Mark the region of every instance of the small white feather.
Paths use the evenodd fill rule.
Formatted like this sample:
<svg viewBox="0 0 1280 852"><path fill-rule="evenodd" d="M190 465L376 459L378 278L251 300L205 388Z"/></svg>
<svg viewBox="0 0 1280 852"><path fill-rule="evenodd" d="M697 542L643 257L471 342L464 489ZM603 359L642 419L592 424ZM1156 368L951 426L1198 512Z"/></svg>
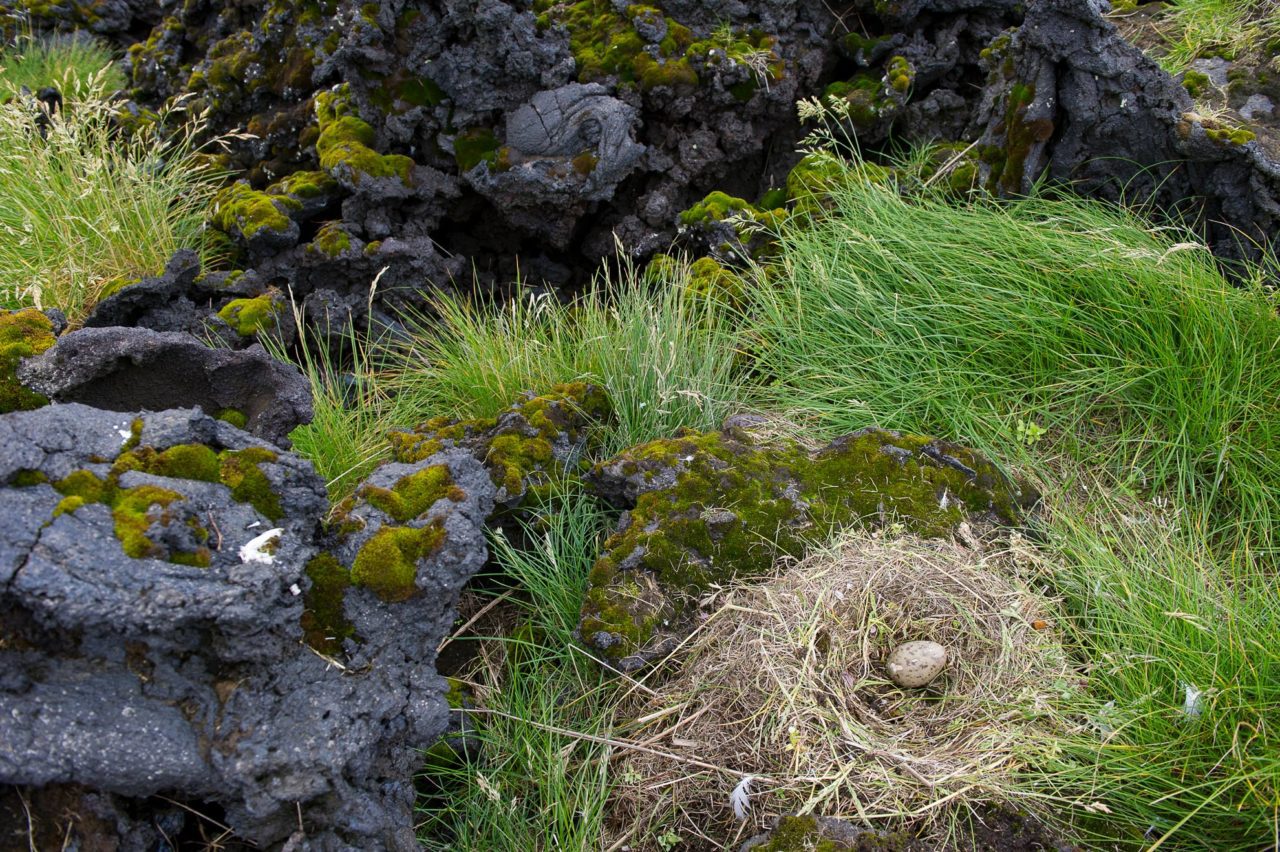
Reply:
<svg viewBox="0 0 1280 852"><path fill-rule="evenodd" d="M731 793L729 798L736 818L741 821L746 819L751 807L749 798L750 787L754 780L753 776L745 776L735 787Z"/></svg>
<svg viewBox="0 0 1280 852"><path fill-rule="evenodd" d="M264 548L270 541L283 533L283 528L276 528L267 531L253 538L239 549L239 555L243 563L258 562L266 564L272 564L274 560L272 554L265 552Z"/></svg>

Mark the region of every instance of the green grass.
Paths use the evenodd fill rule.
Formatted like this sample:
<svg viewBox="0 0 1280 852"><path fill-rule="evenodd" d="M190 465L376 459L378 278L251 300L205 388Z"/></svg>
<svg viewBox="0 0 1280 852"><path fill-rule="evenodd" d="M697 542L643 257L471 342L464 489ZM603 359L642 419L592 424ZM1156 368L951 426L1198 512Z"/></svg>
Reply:
<svg viewBox="0 0 1280 852"><path fill-rule="evenodd" d="M38 37L28 34L21 35L11 44L0 50L0 100L18 94L25 87L33 93L49 86L57 87L66 99L77 100L86 97L103 97L123 87L126 81L123 73L114 63L110 48L84 33Z"/></svg>
<svg viewBox="0 0 1280 852"><path fill-rule="evenodd" d="M310 423L296 428L290 435L295 451L312 462L335 503L351 493L374 468L389 457L389 446L384 437L387 425L384 419L389 403L368 356L367 348L350 327L335 334L330 331L322 335L308 329L300 308L294 306L294 320L299 333L295 356L288 355L273 335L263 335L262 340L276 358L293 361L310 383L314 415Z"/></svg>
<svg viewBox="0 0 1280 852"><path fill-rule="evenodd" d="M1269 0L1174 0L1157 17L1165 41L1165 52L1156 58L1171 74L1183 71L1198 57L1220 56L1230 59L1264 50L1269 43L1280 37L1280 7Z"/></svg>
<svg viewBox="0 0 1280 852"><path fill-rule="evenodd" d="M39 133L40 107L27 98L0 105L0 215L0 308L51 307L63 310L74 325L83 319L104 293L146 275L158 274L176 249L202 246L206 206L223 176L198 156L193 145L200 121L176 124L177 114L170 113L158 124L142 126L126 137L113 126L114 106L99 97L87 96L70 103ZM169 133L160 129L168 122L179 128Z"/></svg>
<svg viewBox="0 0 1280 852"><path fill-rule="evenodd" d="M1229 852L1270 848L1280 837L1280 605L1275 575L1261 576L1215 553L1203 538L1176 528L1176 520L1114 501L1092 515L1062 514L1050 524L1051 547L1060 566L1055 582L1074 618L1066 626L1072 644L1087 663L1087 692L1067 708L1075 729L1042 751L1050 757L1029 768L1026 783L1070 804L1070 813L1096 843L1118 838L1130 847Z"/></svg>
<svg viewBox="0 0 1280 852"><path fill-rule="evenodd" d="M713 304L685 296L689 269L680 263L668 277L656 282L628 267L613 276L607 272L576 301L566 306L549 297L532 297L520 292L504 305L477 305L459 296L444 294L436 302L436 317L419 321L411 341L389 367L400 375L392 388L396 396L396 418L408 423L443 413L460 418L492 416L510 405L523 390L541 391L561 382L586 380L602 384L609 392L619 422L608 438L608 452L671 434L680 427L714 428L737 406L741 390L726 316Z"/></svg>
<svg viewBox="0 0 1280 852"><path fill-rule="evenodd" d="M523 530L533 546L518 550L498 532L491 537L498 566L518 593L513 598L519 623L509 638L486 641L471 679L475 684L475 706L469 711L480 753L451 767L436 767L425 780L439 791L420 812L424 848L444 850L573 850L594 848L602 834L610 787L608 768L610 747L572 734L607 736L612 720L611 690L607 676L572 640L588 572L607 520L583 495L568 491L563 501L543 508Z"/></svg>
<svg viewBox="0 0 1280 852"><path fill-rule="evenodd" d="M1237 541L1272 553L1280 542L1280 324L1273 299L1256 281L1236 287L1223 278L1210 254L1179 232L1155 230L1132 214L1081 200L955 203L929 196L906 199L890 187L855 182L835 195L835 215L782 236L781 272L772 287L756 287L744 323L753 324L756 365L770 384L759 393L760 405L780 409L830 435L869 425L928 432L970 442L1006 458L1018 451L1017 421L1036 422L1050 431L1045 443L1070 456L1075 464L1106 470L1139 489L1165 492L1192 511L1202 531L1219 541Z"/></svg>

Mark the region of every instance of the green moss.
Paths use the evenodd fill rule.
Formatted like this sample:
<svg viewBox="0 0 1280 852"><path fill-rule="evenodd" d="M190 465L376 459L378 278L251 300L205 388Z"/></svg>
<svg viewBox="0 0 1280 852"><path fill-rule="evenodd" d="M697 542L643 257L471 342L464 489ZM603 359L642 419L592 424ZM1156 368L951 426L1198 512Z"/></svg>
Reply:
<svg viewBox="0 0 1280 852"><path fill-rule="evenodd" d="M277 462L278 456L275 452L262 448L252 447L241 450L228 450L220 454L218 480L231 489L232 497L239 502L249 503L262 515L272 521L279 520L283 515L279 495L273 490L269 478L261 471L260 464Z"/></svg>
<svg viewBox="0 0 1280 852"><path fill-rule="evenodd" d="M215 416L216 419L226 422L240 429L244 429L247 425L248 417L244 412L231 408L220 410Z"/></svg>
<svg viewBox="0 0 1280 852"><path fill-rule="evenodd" d="M293 224L288 214L301 209L301 203L287 196L273 195L255 190L245 183L239 182L223 189L214 198L210 220L212 225L222 232L249 240L264 231L279 233L288 232Z"/></svg>
<svg viewBox="0 0 1280 852"><path fill-rule="evenodd" d="M23 410L32 410L48 404L48 398L26 388L18 382L16 371L22 359L37 355L51 347L55 342L50 319L34 307L14 312L0 313L0 414Z"/></svg>
<svg viewBox="0 0 1280 852"><path fill-rule="evenodd" d="M350 250L351 246L350 236L342 227L340 222L329 222L320 227L313 242L308 246L308 250L320 253L331 258L335 258Z"/></svg>
<svg viewBox="0 0 1280 852"><path fill-rule="evenodd" d="M710 257L696 259L692 264L686 290L694 297L732 306L741 305L745 294L743 277L727 269Z"/></svg>
<svg viewBox="0 0 1280 852"><path fill-rule="evenodd" d="M326 654L334 655L342 652L344 640L355 637L354 627L345 617L344 606L346 593L351 584L351 575L331 553L322 552L308 562L305 568L306 575L311 581L310 587L304 595L304 611L300 621L307 644Z"/></svg>
<svg viewBox="0 0 1280 852"><path fill-rule="evenodd" d="M63 497L56 506L53 512L53 517L58 517L64 514L73 513L88 503L84 498L77 496Z"/></svg>
<svg viewBox="0 0 1280 852"><path fill-rule="evenodd" d="M296 199L314 199L326 197L337 191L339 185L324 171L299 171L289 175L267 187L266 191L268 195L290 196Z"/></svg>
<svg viewBox="0 0 1280 852"><path fill-rule="evenodd" d="M901 56L893 56L886 65L885 78L891 89L904 96L910 89L915 79L915 69L908 60Z"/></svg>
<svg viewBox="0 0 1280 852"><path fill-rule="evenodd" d="M116 536L120 541L126 555L135 558L164 558L168 555L165 549L155 544L147 535L148 528L154 523L166 525L172 521L166 508L184 498L177 492L151 485L143 485L117 491L113 499L112 512Z"/></svg>
<svg viewBox="0 0 1280 852"><path fill-rule="evenodd" d="M461 502L466 496L454 482L447 465L433 465L401 478L388 489L365 485L355 494L397 521L402 523L421 517L439 500L447 498L455 502Z"/></svg>
<svg viewBox="0 0 1280 852"><path fill-rule="evenodd" d="M1208 91L1211 82L1209 76L1202 72L1194 70L1188 70L1183 75L1181 82L1186 91L1194 98L1199 98Z"/></svg>
<svg viewBox="0 0 1280 852"><path fill-rule="evenodd" d="M108 502L108 496L114 488L113 484L109 485L88 470L77 470L55 483L53 488L66 497L76 497L86 502L103 503Z"/></svg>
<svg viewBox="0 0 1280 852"><path fill-rule="evenodd" d="M840 46L849 57L863 64L869 64L874 61L881 45L891 40L889 36L867 36L856 32L852 32L845 35L840 42Z"/></svg>
<svg viewBox="0 0 1280 852"><path fill-rule="evenodd" d="M497 425L499 418L482 418L464 421L435 418L409 431L392 431L388 436L395 460L408 463L420 461L447 447L460 446L472 452L487 468L493 482L503 490L500 501L513 501L524 497L530 489L544 489L563 472L554 456L553 445L558 442L571 443L590 438L589 430L598 427L613 411L607 396L599 387L581 382L558 385L544 395L528 397L514 404L501 416L502 426Z"/></svg>
<svg viewBox="0 0 1280 852"><path fill-rule="evenodd" d="M864 130L872 127L886 108L892 103L883 95L881 79L869 74L859 74L849 80L833 82L824 89L822 99L827 106L842 115L846 115L857 129Z"/></svg>
<svg viewBox="0 0 1280 852"><path fill-rule="evenodd" d="M1205 131L1208 138L1212 141L1221 145L1243 145L1252 141L1257 137L1254 132L1243 127L1231 127L1215 128L1206 126Z"/></svg>
<svg viewBox="0 0 1280 852"><path fill-rule="evenodd" d="M688 29L672 19L663 17L661 11L652 6L632 5L620 14L608 0L583 0L577 3L537 4L534 9L542 12L538 20L541 27L560 24L569 32L570 48L576 63L580 82L601 81L613 76L622 84L631 84L647 91L658 87L691 88L698 84L698 77L683 52L692 44L692 35ZM654 23L665 27L666 35L651 53L634 25L636 21Z"/></svg>
<svg viewBox="0 0 1280 852"><path fill-rule="evenodd" d="M33 486L46 483L48 480L46 475L41 470L27 469L22 469L13 474L10 478L8 484L11 487L21 488Z"/></svg>
<svg viewBox="0 0 1280 852"><path fill-rule="evenodd" d="M242 337L252 336L275 327L284 305L271 293L266 293L256 297L234 299L219 310L217 315Z"/></svg>
<svg viewBox="0 0 1280 852"><path fill-rule="evenodd" d="M455 160L461 172L469 171L483 162L488 162L492 166L496 166L498 158L498 144L493 131L488 128L474 128L458 134L453 142Z"/></svg>
<svg viewBox="0 0 1280 852"><path fill-rule="evenodd" d="M406 186L412 186L412 171L415 165L411 158L401 155L382 155L373 150L375 135L373 127L351 111L349 90L345 84L335 91L317 94L315 106L319 127L316 149L322 169L335 177L346 177L357 184L365 176L376 178L397 178Z"/></svg>
<svg viewBox="0 0 1280 852"><path fill-rule="evenodd" d="M1051 121L1044 119L1027 120L1026 113L1035 98L1035 85L1014 81L1008 90L1003 121L996 125L995 131L1004 135L1005 147L984 151L980 158L991 168L987 188L1015 195L1021 191L1026 161L1034 145L1046 142L1052 137L1054 126Z"/></svg>
<svg viewBox="0 0 1280 852"><path fill-rule="evenodd" d="M818 820L813 815L781 817L767 842L753 848L758 852L847 852L848 847L823 836Z"/></svg>
<svg viewBox="0 0 1280 852"><path fill-rule="evenodd" d="M438 520L421 527L382 527L361 548L352 565L351 578L353 584L368 588L384 601L397 602L407 600L417 592L416 581L418 561L428 557L436 550L445 537L443 526Z"/></svg>
<svg viewBox="0 0 1280 852"><path fill-rule="evenodd" d="M196 444L174 446L162 451L147 447L125 452L118 457L112 467L112 473L116 478L127 471L139 471L160 476L213 482L218 480L219 462L217 454L207 446Z"/></svg>
<svg viewBox="0 0 1280 852"><path fill-rule="evenodd" d="M680 222L685 225L695 225L722 221L735 213L754 212L755 208L751 203L743 199L732 196L720 191L713 191L702 200L679 214Z"/></svg>
<svg viewBox="0 0 1280 852"><path fill-rule="evenodd" d="M870 430L847 436L812 454L791 440L757 447L747 435L730 432L688 433L634 447L600 468L631 478L674 477L674 485L638 495L627 526L609 538L591 572L581 628L584 637L605 633L616 637L604 653L615 659L647 650L656 638L651 631L658 620L675 625L689 619L688 611L710 585L765 574L781 555L799 556L812 543L829 537L834 531L859 524L901 523L905 528L927 536L947 535L972 512L990 512L1008 523L1019 519L1021 495L990 462L971 450L917 436Z"/></svg>

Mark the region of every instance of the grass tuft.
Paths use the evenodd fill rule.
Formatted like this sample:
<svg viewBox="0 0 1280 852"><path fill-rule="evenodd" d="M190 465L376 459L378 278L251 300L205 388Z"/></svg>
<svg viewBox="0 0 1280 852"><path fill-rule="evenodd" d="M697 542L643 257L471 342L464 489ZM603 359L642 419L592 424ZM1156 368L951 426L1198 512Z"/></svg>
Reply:
<svg viewBox="0 0 1280 852"><path fill-rule="evenodd" d="M1043 445L1149 492L1164 491L1193 510L1204 533L1274 552L1280 539L1280 373L1280 326L1274 298L1256 279L1236 287L1222 276L1210 252L1174 230L1157 230L1125 211L1085 201L1036 198L1005 204L980 200L957 204L929 195L906 199L893 188L854 181L834 191L835 215L782 236L782 272L773 286L755 288L745 321L754 325L757 364L772 383L760 392L760 403L812 423L824 433L839 433L870 425L949 436L1007 458L1048 432Z"/></svg>
<svg viewBox="0 0 1280 852"><path fill-rule="evenodd" d="M112 53L106 45L85 33L40 35L22 34L14 42L0 51L0 101L18 94L25 88L32 94L50 86L57 87L65 99L78 100L88 97L102 98L122 88L126 81L124 74L114 63Z"/></svg>
<svg viewBox="0 0 1280 852"><path fill-rule="evenodd" d="M194 141L203 126L199 115L179 124L180 107L126 135L115 126L115 107L106 100L90 93L51 115L34 99L21 97L0 106L0 180L6 189L0 195L0 308L49 307L63 309L73 326L85 317L103 294L145 275L159 274L176 249L202 246L207 204L223 175L198 155Z"/></svg>
<svg viewBox="0 0 1280 852"><path fill-rule="evenodd" d="M674 433L681 426L703 429L716 427L738 404L741 391L727 317L714 303L687 297L689 265L676 263L657 281L628 267L615 276L606 272L581 298L566 306L549 297L518 294L503 306L475 305L456 295L441 295L435 303L435 317L417 321L410 341L395 358L396 419L408 423L442 414L463 418L493 416L511 404L523 390L543 391L561 382L585 380L603 384L611 398L619 426L607 437L606 453Z"/></svg>

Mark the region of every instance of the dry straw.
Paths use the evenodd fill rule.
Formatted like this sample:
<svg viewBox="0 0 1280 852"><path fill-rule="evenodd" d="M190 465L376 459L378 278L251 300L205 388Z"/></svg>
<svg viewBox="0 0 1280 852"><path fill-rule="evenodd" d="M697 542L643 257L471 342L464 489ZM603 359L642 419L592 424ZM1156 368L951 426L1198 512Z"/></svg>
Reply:
<svg viewBox="0 0 1280 852"><path fill-rule="evenodd" d="M733 848L781 815L794 812L841 816L881 828L913 831L948 843L978 805L1011 801L1017 794L1011 777L1035 749L1036 732L1051 726L1056 699L1071 683L1069 666L1053 625L1056 604L1027 585L1036 566L1028 548L1015 541L996 549L860 532L797 564L766 585L728 589L709 610L712 614L688 648L679 672L618 717L639 720L623 735L651 750L623 749L616 758L610 823L612 847L647 848L654 836L679 836L693 848ZM915 639L929 639L947 646L950 662L942 675L924 690L901 690L885 679L883 659L897 643ZM721 768L712 771L657 755L659 751L687 757ZM751 807L740 821L734 813L742 810L743 778Z"/></svg>

